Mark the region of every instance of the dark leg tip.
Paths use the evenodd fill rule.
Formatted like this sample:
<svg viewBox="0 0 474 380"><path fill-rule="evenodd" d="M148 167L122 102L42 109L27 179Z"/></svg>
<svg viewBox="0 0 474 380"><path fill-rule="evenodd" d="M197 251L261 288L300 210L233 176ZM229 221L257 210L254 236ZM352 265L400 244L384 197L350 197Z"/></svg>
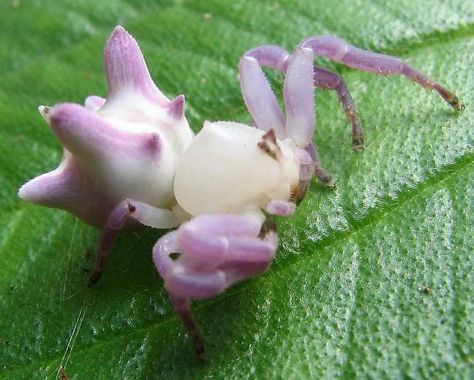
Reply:
<svg viewBox="0 0 474 380"><path fill-rule="evenodd" d="M262 225L260 232L258 236L260 239L264 239L269 232L276 232L277 230L277 225L274 221L266 219Z"/></svg>
<svg viewBox="0 0 474 380"><path fill-rule="evenodd" d="M363 152L365 148L363 144L362 145L358 144L353 144L353 151L356 153L361 153Z"/></svg>
<svg viewBox="0 0 474 380"><path fill-rule="evenodd" d="M327 187L332 190L336 189L337 187L336 181L332 179L328 180L330 181L324 182L322 183Z"/></svg>
<svg viewBox="0 0 474 380"><path fill-rule="evenodd" d="M457 111L460 111L464 109L464 105L460 100L455 94L449 92L446 96L445 98L448 103Z"/></svg>
<svg viewBox="0 0 474 380"><path fill-rule="evenodd" d="M353 149L356 153L360 153L364 151L365 147L364 144L364 140L363 136L359 136L361 137L354 137L352 141L352 145Z"/></svg>
<svg viewBox="0 0 474 380"><path fill-rule="evenodd" d="M90 287L94 286L97 283L100 278L102 274L102 272L96 271L94 271L89 278L87 286Z"/></svg>
<svg viewBox="0 0 474 380"><path fill-rule="evenodd" d="M443 87L438 84L434 84L434 88L443 98L446 102L452 106L455 110L460 111L464 109L464 105L458 97L457 95Z"/></svg>
<svg viewBox="0 0 474 380"><path fill-rule="evenodd" d="M316 170L316 175L321 183L325 186L331 189L335 189L336 187L336 182L332 177L326 170L321 168Z"/></svg>
<svg viewBox="0 0 474 380"><path fill-rule="evenodd" d="M320 178L321 183L326 187L332 190L335 189L336 189L337 186L336 181L331 178L323 178L325 179Z"/></svg>
<svg viewBox="0 0 474 380"><path fill-rule="evenodd" d="M460 111L464 109L465 107L464 105L457 96L454 95L450 101L449 102L450 104L455 110Z"/></svg>
<svg viewBox="0 0 474 380"><path fill-rule="evenodd" d="M206 359L205 356L205 350L203 342L202 341L200 342L195 342L194 347L195 353L197 358L204 361Z"/></svg>

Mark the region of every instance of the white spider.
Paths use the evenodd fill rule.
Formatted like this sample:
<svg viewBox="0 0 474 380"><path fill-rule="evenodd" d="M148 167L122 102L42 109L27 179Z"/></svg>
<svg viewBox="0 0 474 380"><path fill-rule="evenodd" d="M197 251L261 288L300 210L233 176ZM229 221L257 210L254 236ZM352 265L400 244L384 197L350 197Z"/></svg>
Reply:
<svg viewBox="0 0 474 380"><path fill-rule="evenodd" d="M288 216L293 214L296 204L303 199L313 173L326 185L335 186L331 176L322 166L313 139L315 120L314 87L336 90L343 106L352 123L353 146L356 151L363 150L363 135L356 109L345 84L339 75L313 65L314 55L322 55L356 68L381 74L402 74L428 88L433 88L457 110L463 107L454 94L397 58L368 52L356 48L333 36L312 37L304 41L291 55L281 47L268 45L251 50L245 54L240 63L240 77L243 96L256 128L233 122L207 122L195 138L184 116L184 96L169 101L153 83L137 43L122 27L117 27L105 47L105 68L109 90L107 100L94 96L86 98L85 107L74 104L60 104L51 108L41 106L40 111L64 146L64 157L58 168L26 183L19 191L20 198L36 203L69 211L90 224L104 229L97 250L97 265L88 283L95 284L105 268L107 257L119 232L139 223L161 229L180 226L159 239L153 250L153 259L169 293L175 308L192 336L196 352L200 357L204 352L202 334L190 311L190 300L213 297L239 281L265 271L271 263L277 248L276 225L266 217L270 214ZM260 66L267 66L285 72L284 93L285 114L281 110Z"/></svg>

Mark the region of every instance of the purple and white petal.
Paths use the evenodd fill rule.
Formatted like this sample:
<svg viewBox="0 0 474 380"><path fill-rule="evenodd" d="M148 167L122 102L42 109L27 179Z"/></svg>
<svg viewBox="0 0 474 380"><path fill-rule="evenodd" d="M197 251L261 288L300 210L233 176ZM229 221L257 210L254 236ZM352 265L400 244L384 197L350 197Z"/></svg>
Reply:
<svg viewBox="0 0 474 380"><path fill-rule="evenodd" d="M166 109L169 115L175 119L180 120L185 118L185 99L184 95L179 95L173 100L169 103Z"/></svg>

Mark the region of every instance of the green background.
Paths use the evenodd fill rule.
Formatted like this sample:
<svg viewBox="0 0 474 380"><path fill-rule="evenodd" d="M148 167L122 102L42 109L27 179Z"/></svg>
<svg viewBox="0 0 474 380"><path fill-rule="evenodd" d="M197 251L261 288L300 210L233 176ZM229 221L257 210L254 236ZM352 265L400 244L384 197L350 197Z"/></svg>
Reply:
<svg viewBox="0 0 474 380"><path fill-rule="evenodd" d="M0 379L55 378L62 364L71 379L220 378L474 378L473 235L474 1L370 0L238 1L103 1L3 0L0 5ZM268 273L234 287L213 300L195 303L195 313L204 330L208 361L198 362L180 322L176 317L151 260L151 249L160 232L150 230L121 236L100 284L89 290L86 283L98 232L62 211L46 209L21 202L15 192L27 180L58 165L62 149L37 111L37 105L68 101L81 102L89 94L107 95L102 68L103 45L115 25L121 23L138 39L157 84L170 97L183 92L187 98L187 117L197 132L205 120L249 121L240 93L237 75L239 56L249 48L271 42L291 49L306 36L333 33L363 48L398 55L457 92L467 106L463 113L454 112L434 93L430 93L400 77L382 78L321 60L321 64L342 73L352 93L366 131L366 151L358 156L351 151L349 124L334 92L318 91L318 127L316 135L323 161L339 183L336 191L328 191L315 182L295 217L280 222L281 244L274 264ZM269 74L275 86L281 89L281 76Z"/></svg>

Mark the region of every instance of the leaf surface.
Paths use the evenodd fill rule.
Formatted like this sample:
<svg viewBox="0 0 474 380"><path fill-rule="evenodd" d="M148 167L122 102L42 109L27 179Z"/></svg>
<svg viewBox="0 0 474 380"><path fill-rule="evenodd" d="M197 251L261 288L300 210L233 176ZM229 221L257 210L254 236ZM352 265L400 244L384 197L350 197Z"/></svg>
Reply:
<svg viewBox="0 0 474 380"><path fill-rule="evenodd" d="M3 1L0 9L0 379L56 378L62 365L71 379L104 378L142 379L167 378L466 378L474 377L474 309L472 289L474 282L473 138L474 134L474 3L467 1L439 1L403 0L398 2L341 0L261 1L63 1ZM435 93L429 93L400 77L382 78L321 60L321 64L342 74L358 107L366 133L366 151L356 156L350 147L350 127L334 93L318 90L318 129L315 137L324 163L338 181L337 191L328 191L315 183L294 218L280 221L280 247L274 264L266 274L238 285L213 300L195 303L195 313L205 333L208 362L196 361L184 330L174 313L151 259L151 248L161 233L149 230L121 236L100 284L91 289L85 287L98 232L63 212L25 204L15 196L21 183L58 165L62 149L37 112L37 105L70 101L81 102L90 94L106 95L102 58L103 46L114 25L121 23L139 40L155 80L167 95L186 94L188 119L197 132L205 120L249 121L240 93L237 72L240 54L250 48L271 42L291 49L306 36L333 33L362 48L398 55L458 93L467 106L460 114L449 109ZM280 75L269 74L275 86L282 86Z"/></svg>

